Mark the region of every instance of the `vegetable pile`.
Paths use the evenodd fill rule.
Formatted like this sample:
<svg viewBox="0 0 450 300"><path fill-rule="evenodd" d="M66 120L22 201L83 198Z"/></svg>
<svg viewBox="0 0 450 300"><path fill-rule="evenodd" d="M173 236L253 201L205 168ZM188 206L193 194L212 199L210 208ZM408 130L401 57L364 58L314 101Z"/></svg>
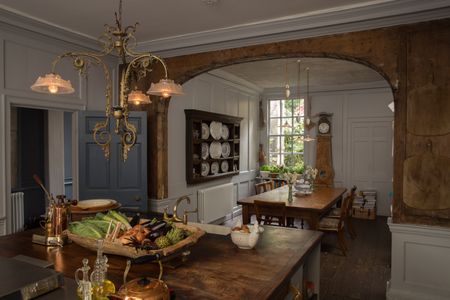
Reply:
<svg viewBox="0 0 450 300"><path fill-rule="evenodd" d="M133 247L137 249L152 250L162 249L177 243L189 236L190 232L174 226L173 223L160 220L155 218L151 220L140 223L140 217L138 214L129 221L127 217L119 212L114 211L110 211L106 214L98 213L95 217L89 218L85 218L81 221L76 221L69 224L68 228L71 233L84 237L99 239L102 238L113 242L117 240L124 245Z"/></svg>

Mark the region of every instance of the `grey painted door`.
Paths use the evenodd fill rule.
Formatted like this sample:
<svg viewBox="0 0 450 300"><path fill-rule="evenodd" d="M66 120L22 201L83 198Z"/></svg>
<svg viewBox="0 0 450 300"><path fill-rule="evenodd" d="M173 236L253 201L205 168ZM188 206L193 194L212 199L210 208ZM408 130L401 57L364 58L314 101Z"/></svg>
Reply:
<svg viewBox="0 0 450 300"><path fill-rule="evenodd" d="M95 143L92 135L95 124L100 121L104 120L104 112L83 111L79 113L79 196L80 200L99 198L115 199L121 203L123 208L141 211L147 211L147 138L147 117L146 112L130 112L129 121L136 127L138 136L136 143L128 154L128 158L124 163L121 156L121 150L120 137L114 133L114 122L109 126L112 133L111 150L110 159L106 160L103 152L100 146Z"/></svg>

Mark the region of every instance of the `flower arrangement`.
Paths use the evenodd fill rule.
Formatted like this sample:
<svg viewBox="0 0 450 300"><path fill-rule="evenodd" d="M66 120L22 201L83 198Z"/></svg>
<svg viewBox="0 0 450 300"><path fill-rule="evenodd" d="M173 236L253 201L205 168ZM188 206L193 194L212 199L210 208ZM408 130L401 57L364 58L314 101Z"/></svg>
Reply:
<svg viewBox="0 0 450 300"><path fill-rule="evenodd" d="M280 175L281 179L285 180L289 185L291 185L295 183L298 177L298 174L296 173L285 172Z"/></svg>
<svg viewBox="0 0 450 300"><path fill-rule="evenodd" d="M313 168L310 166L306 166L305 171L305 177L310 180L314 181L318 173L318 169L317 168Z"/></svg>

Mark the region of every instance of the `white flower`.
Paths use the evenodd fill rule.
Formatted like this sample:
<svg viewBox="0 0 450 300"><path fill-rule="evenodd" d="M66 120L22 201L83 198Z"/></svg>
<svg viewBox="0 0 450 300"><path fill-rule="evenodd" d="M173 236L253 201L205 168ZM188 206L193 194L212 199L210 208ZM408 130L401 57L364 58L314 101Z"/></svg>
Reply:
<svg viewBox="0 0 450 300"><path fill-rule="evenodd" d="M282 175L282 179L286 181L289 184L294 184L297 179L298 175L299 174L294 173L290 173L286 172L288 173L283 173Z"/></svg>

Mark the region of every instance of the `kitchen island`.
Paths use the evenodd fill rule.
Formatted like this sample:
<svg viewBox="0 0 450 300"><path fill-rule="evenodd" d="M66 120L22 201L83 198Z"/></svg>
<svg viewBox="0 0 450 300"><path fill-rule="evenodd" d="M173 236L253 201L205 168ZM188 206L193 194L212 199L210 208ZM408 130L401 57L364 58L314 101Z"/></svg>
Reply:
<svg viewBox="0 0 450 300"><path fill-rule="evenodd" d="M187 261L175 269L164 268L163 279L176 295L176 299L293 299L293 292L292 285L301 291L306 280L314 285L316 294L319 290L320 248L321 233L316 231L264 226L265 230L262 234L255 248L251 250L240 250L231 241L230 236L207 234L190 248L191 253ZM88 257L91 268L96 258L96 253L81 247L73 243L60 248L48 248L31 242L33 231L28 231L16 234L0 237L0 256L11 257L18 255L24 255L52 262L56 271L61 272L68 277L73 278L76 269L82 265L81 260ZM109 262L108 278L114 282L117 288L122 284L123 273L126 263L126 257L108 255ZM128 280L143 276L158 277L158 264L146 263L139 265L133 265L128 276Z"/></svg>

